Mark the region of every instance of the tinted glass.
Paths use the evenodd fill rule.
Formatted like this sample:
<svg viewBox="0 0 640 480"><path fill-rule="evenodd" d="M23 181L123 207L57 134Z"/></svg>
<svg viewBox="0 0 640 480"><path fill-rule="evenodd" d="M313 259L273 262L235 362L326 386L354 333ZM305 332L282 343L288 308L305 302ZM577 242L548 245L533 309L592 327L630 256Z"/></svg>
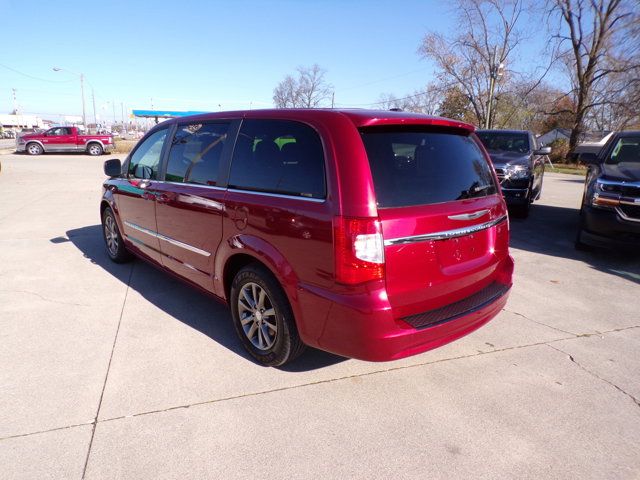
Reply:
<svg viewBox="0 0 640 480"><path fill-rule="evenodd" d="M495 194L497 190L491 169L480 149L472 138L459 134L428 131L413 131L401 128L394 129L375 129L363 130L362 136L369 161L376 191L377 205L382 208L433 204Z"/></svg>
<svg viewBox="0 0 640 480"><path fill-rule="evenodd" d="M163 143L167 133L167 128L152 133L133 153L130 158L128 173L132 177L144 179L156 179L162 151Z"/></svg>
<svg viewBox="0 0 640 480"><path fill-rule="evenodd" d="M640 136L636 137L624 137L619 139L614 147L610 156L605 163L610 163L614 164L621 163L633 163L640 164Z"/></svg>
<svg viewBox="0 0 640 480"><path fill-rule="evenodd" d="M166 181L191 183L214 186L217 182L218 178L219 163L227 136L229 123L199 123L197 124L179 125L172 142L165 177Z"/></svg>
<svg viewBox="0 0 640 480"><path fill-rule="evenodd" d="M321 141L317 133L310 127L299 122L268 120L244 120L234 150L229 182L230 187L299 196L310 198L325 198L324 156Z"/></svg>
<svg viewBox="0 0 640 480"><path fill-rule="evenodd" d="M509 151L510 152L525 153L529 152L529 141L527 133L499 132L477 132L477 135L487 150Z"/></svg>

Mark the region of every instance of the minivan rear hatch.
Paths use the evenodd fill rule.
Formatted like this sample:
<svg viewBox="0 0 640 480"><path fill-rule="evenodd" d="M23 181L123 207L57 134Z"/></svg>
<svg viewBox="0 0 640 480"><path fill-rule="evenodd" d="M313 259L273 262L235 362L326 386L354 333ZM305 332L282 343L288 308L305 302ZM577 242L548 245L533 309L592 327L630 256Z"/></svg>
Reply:
<svg viewBox="0 0 640 480"><path fill-rule="evenodd" d="M387 125L361 128L360 131L370 164L384 243L386 290L395 317L402 319L421 316L418 324L408 321L414 326L426 326L423 313L441 312L429 318L444 319L472 310L503 294L510 287L501 280L510 278L508 255L508 225L506 209L498 188L492 167L471 131L455 128L413 125Z"/></svg>

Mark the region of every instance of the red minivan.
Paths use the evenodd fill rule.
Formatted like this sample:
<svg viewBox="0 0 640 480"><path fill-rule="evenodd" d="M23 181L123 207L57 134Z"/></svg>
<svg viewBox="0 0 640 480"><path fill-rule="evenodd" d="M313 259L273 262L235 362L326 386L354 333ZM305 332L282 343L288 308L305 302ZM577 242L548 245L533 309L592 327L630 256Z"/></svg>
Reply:
<svg viewBox="0 0 640 480"><path fill-rule="evenodd" d="M262 365L277 366L296 358L307 345L341 355L372 361L393 360L435 348L472 332L493 318L505 305L512 282L513 262L508 250L509 226L506 207L492 166L471 125L441 118L401 112L357 110L283 109L208 114L174 119L159 124L144 136L122 164L117 159L105 162L106 181L100 208L107 253L114 262L124 262L134 254L159 266L229 305L239 338L253 357Z"/></svg>

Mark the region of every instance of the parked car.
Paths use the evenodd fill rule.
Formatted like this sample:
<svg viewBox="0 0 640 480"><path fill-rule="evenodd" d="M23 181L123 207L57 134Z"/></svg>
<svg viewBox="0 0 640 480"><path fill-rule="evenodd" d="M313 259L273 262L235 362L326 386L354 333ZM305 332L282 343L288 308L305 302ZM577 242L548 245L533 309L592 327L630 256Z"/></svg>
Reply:
<svg viewBox="0 0 640 480"><path fill-rule="evenodd" d="M506 201L515 215L524 218L528 216L531 203L540 198L542 190L545 166L545 156L551 154L551 148L538 145L535 136L531 131L511 130L479 130L477 134L487 150L490 156L501 184L501 188Z"/></svg>
<svg viewBox="0 0 640 480"><path fill-rule="evenodd" d="M53 127L41 133L28 134L20 136L16 139L16 151L21 152L26 152L31 155L39 155L46 152L85 152L91 155L100 155L106 152L112 151L114 148L113 138L109 135L81 135L76 127Z"/></svg>
<svg viewBox="0 0 640 480"><path fill-rule="evenodd" d="M507 210L489 161L469 124L422 115L381 111L300 110L295 109L218 113L168 120L150 130L121 165L118 159L105 162L106 175L100 209L107 254L114 262L124 262L136 254L223 301L230 307L235 328L245 348L260 364L275 366L294 359L306 344L344 356L373 361L393 360L438 347L474 331L495 316L505 305L512 281L513 261L509 254Z"/></svg>
<svg viewBox="0 0 640 480"><path fill-rule="evenodd" d="M584 249L589 246L610 247L630 247L636 249L640 246L640 131L627 131L615 133L598 153L581 153L580 160L588 164L589 168L586 178L580 213L580 221L575 243L577 249Z"/></svg>

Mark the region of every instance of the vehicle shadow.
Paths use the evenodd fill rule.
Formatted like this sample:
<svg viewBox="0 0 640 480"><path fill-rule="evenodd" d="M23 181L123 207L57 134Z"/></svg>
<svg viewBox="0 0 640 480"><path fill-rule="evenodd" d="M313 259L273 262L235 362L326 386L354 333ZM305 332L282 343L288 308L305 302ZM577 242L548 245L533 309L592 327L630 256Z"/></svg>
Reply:
<svg viewBox="0 0 640 480"><path fill-rule="evenodd" d="M636 252L601 249L594 249L585 252L575 250L574 245L579 219L578 210L574 208L561 207L538 204L533 204L530 215L527 219L510 218L510 245L515 248L551 256L573 259L587 263L594 269L640 284L640 255Z"/></svg>
<svg viewBox="0 0 640 480"><path fill-rule="evenodd" d="M125 284L129 282L129 286L158 308L190 327L204 334L221 345L242 357L251 360L238 338L233 326L229 310L223 305L209 296L183 283L164 272L142 260L136 259L133 272L130 264L114 264L106 254L100 225L93 225L67 231L65 237L57 237L49 240L53 243L72 242L75 247L79 249L87 260L97 265ZM346 358L311 348L309 348L302 356L291 364L279 368L284 371L293 372L309 371L322 368L347 360Z"/></svg>

